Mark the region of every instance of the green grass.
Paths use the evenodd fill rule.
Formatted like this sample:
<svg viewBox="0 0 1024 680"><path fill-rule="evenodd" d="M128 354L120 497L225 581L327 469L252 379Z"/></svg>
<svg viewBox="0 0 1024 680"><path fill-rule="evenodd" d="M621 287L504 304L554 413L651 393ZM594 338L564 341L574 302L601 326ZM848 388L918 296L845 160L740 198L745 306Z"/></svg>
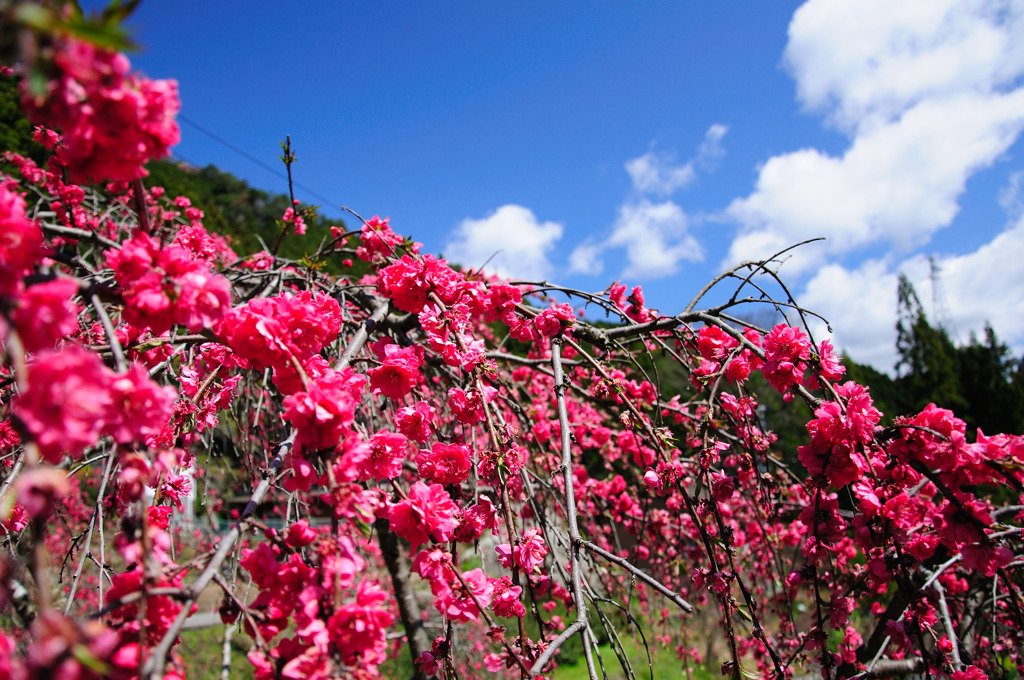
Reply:
<svg viewBox="0 0 1024 680"><path fill-rule="evenodd" d="M654 680L717 680L717 676L702 666L679 660L671 650L659 648L651 653L651 662ZM648 680L653 677L648 664L647 654L641 641L629 635L620 635L623 649L633 668L634 677L638 680ZM594 660L599 678L611 680L626 680L631 677L622 668L611 645L606 642L598 648L607 676L603 675L596 654ZM573 663L559 662L559 667L548 676L553 680L589 680L586 662L582 655Z"/></svg>
<svg viewBox="0 0 1024 680"><path fill-rule="evenodd" d="M184 661L186 668L186 677L190 680L219 680L221 676L222 662L222 649L225 625L218 625L209 628L185 631L181 635L181 643L174 649ZM254 674L254 669L246 657L250 644L248 637L243 633L236 630L231 642L232 651L230 676L232 680L250 680Z"/></svg>

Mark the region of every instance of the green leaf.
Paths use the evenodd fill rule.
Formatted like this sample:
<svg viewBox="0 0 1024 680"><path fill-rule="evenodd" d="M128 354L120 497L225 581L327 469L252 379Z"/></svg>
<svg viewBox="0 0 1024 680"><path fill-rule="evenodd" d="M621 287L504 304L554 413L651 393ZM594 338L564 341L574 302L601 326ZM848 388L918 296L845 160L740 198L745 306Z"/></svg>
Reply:
<svg viewBox="0 0 1024 680"><path fill-rule="evenodd" d="M101 48L118 51L133 51L138 49L137 45L130 40L128 30L116 24L99 23L93 19L73 19L60 22L55 27L58 31L62 30L67 33Z"/></svg>
<svg viewBox="0 0 1024 680"><path fill-rule="evenodd" d="M80 663L102 677L108 674L110 670L107 664L94 656L85 644L76 644L73 649L73 654Z"/></svg>

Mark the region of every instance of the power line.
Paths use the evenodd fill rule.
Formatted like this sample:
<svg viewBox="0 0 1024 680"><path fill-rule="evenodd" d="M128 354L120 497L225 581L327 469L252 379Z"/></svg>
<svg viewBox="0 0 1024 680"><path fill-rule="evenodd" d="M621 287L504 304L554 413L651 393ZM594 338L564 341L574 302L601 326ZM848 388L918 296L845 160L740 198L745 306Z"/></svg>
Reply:
<svg viewBox="0 0 1024 680"><path fill-rule="evenodd" d="M288 181L287 175L209 130L179 113L176 118L222 145L238 154L284 181ZM323 203L343 212L344 208L299 182L292 180L293 187L301 189Z"/></svg>

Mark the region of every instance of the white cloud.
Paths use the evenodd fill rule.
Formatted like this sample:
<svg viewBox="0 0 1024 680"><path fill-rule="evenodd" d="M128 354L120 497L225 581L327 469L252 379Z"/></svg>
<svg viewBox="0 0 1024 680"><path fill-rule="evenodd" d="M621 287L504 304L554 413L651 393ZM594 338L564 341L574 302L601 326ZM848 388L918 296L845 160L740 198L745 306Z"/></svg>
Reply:
<svg viewBox="0 0 1024 680"><path fill-rule="evenodd" d="M725 153L721 143L729 127L716 122L708 128L695 156L684 164L676 164L673 155L652 151L626 162L624 166L632 181L634 192L621 206L610 235L601 240L588 239L575 248L569 258L570 273L596 275L603 271L602 253L610 249L625 249L627 264L621 276L649 280L676 274L682 261L703 261L704 250L688 231L689 220L683 209L671 199L652 203L651 197L664 199L697 179L697 168L711 172Z"/></svg>
<svg viewBox="0 0 1024 680"><path fill-rule="evenodd" d="M674 165L674 159L668 154L651 151L641 156L630 160L625 163L625 169L630 176L635 189L643 194L668 195L692 182L697 177L692 161L682 165Z"/></svg>
<svg viewBox="0 0 1024 680"><path fill-rule="evenodd" d="M625 168L631 179L634 188L639 194L666 197L697 179L697 167L706 170L714 170L718 162L726 153L721 143L728 130L728 126L716 122L709 127L695 157L683 164L676 164L674 155L653 150L639 157L628 160L625 164Z"/></svg>
<svg viewBox="0 0 1024 680"><path fill-rule="evenodd" d="M899 272L905 273L914 285L931 323L946 322L949 333L960 343L968 342L971 331L980 334L986 322L990 323L1001 340L1011 346L1018 355L1024 350L1024 269L1019 265L1024 259L1024 220L1023 216L990 242L967 254L937 257L939 289L938 303L946 318L940 320L934 308L930 265L927 258L920 255L896 262L870 259L852 270L835 263L824 267L807 283L805 291L797 298L803 306L822 314L831 322L836 346L845 349L854 360L891 373L896 360L895 337L897 282ZM825 338L824 325L819 323L815 333Z"/></svg>
<svg viewBox="0 0 1024 680"><path fill-rule="evenodd" d="M824 247L802 250L788 267L791 272L808 271L855 249L884 243L904 254L928 242L934 232L952 223L969 176L994 162L1012 145L1024 127L1024 87L1013 87L1024 73L1024 42L1018 39L1024 26L1024 3L939 0L810 0L797 11L790 25L785 60L796 79L799 98L808 108L826 113L828 120L852 136L849 148L839 157L809 148L772 157L760 168L754 192L731 203L725 214L741 226L724 264L765 257L775 250L809 238L827 236Z"/></svg>
<svg viewBox="0 0 1024 680"><path fill-rule="evenodd" d="M847 352L855 362L870 364L880 371L892 373L895 362L895 332L897 292L897 276L883 260L870 260L851 270L837 264L825 266L809 281L803 294L797 297L803 307L813 310L828 319L833 331L831 337L838 350ZM817 342L829 337L825 325L817 321L811 324Z"/></svg>
<svg viewBox="0 0 1024 680"><path fill-rule="evenodd" d="M577 273L588 275L597 275L601 273L603 269L603 263L599 257L603 249L603 245L595 243L590 239L576 246L570 255L569 260L569 274Z"/></svg>
<svg viewBox="0 0 1024 680"><path fill-rule="evenodd" d="M624 277L643 279L660 278L677 272L680 261L702 261L703 250L698 242L687 232L688 220L681 207L671 201L653 204L645 198L637 202L624 204L621 208L612 233L605 243L605 247L625 248L627 256L627 267L623 273Z"/></svg>
<svg viewBox="0 0 1024 680"><path fill-rule="evenodd" d="M897 121L859 135L841 158L811 148L773 157L761 168L753 194L734 201L727 209L727 215L744 226L729 250L728 263L771 255L763 246L777 249L815 236L826 236L829 242L813 251L819 258L884 241L902 252L926 244L934 232L950 223L958 212L957 199L963 192L969 175L992 164L1011 145L1024 126L1024 89L1005 95L981 96L973 94L917 104ZM804 256L801 267L805 269L821 264L820 259Z"/></svg>
<svg viewBox="0 0 1024 680"><path fill-rule="evenodd" d="M701 168L710 171L716 168L719 160L726 154L721 142L728 130L728 126L716 123L709 127L705 134L704 140L699 148L697 159L696 159Z"/></svg>
<svg viewBox="0 0 1024 680"><path fill-rule="evenodd" d="M520 205L508 204L500 207L485 218L477 220L466 218L452 233L444 250L447 258L466 267L479 268L487 262L485 271L505 277L514 277L530 280L542 280L550 275L552 268L548 255L562 235L563 225L556 222L539 222L531 210Z"/></svg>
<svg viewBox="0 0 1024 680"><path fill-rule="evenodd" d="M1024 70L1024 7L1016 0L811 0L798 9L790 24L784 60L797 82L798 96L808 109L829 112L831 122L845 130L892 119L923 100L966 92L987 93L1012 84Z"/></svg>

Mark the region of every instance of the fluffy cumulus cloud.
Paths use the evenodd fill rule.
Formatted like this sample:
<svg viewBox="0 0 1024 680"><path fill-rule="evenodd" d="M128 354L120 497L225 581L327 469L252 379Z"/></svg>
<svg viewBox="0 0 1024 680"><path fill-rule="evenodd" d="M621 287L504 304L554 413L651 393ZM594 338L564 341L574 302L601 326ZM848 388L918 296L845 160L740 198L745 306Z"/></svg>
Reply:
<svg viewBox="0 0 1024 680"><path fill-rule="evenodd" d="M563 225L553 221L540 222L531 210L520 205L508 204L501 207L483 219L464 219L453 232L444 250L445 256L450 260L466 267L479 268L486 264L485 271L502 276L541 281L551 274L552 266L548 256L563 234Z"/></svg>
<svg viewBox="0 0 1024 680"><path fill-rule="evenodd" d="M896 119L923 101L958 97L965 92L992 93L1015 83L1024 69L1024 12L1019 0L810 0L795 13L789 28L789 38L784 59L796 80L800 100L808 109L826 112L834 125L848 130L884 124Z"/></svg>
<svg viewBox="0 0 1024 680"><path fill-rule="evenodd" d="M625 248L628 264L622 276L633 279L648 279L664 277L676 273L681 261L699 261L703 259L703 251L699 243L687 233L688 219L681 207L670 201L655 203L643 199L622 205L611 235L606 242L606 247Z"/></svg>
<svg viewBox="0 0 1024 680"><path fill-rule="evenodd" d="M1024 216L1018 218L990 242L969 253L936 257L936 277L932 277L932 265L926 257L919 255L900 260L872 259L852 268L831 264L820 269L808 283L798 301L805 307L821 313L831 322L836 343L857 361L891 373L895 364L895 329L898 275L902 272L912 281L932 323L943 322L956 341L967 342L971 332L979 333L986 323L991 324L1000 339L1010 345L1018 356L1024 349L1024 269L1020 264L1024 259ZM816 332L825 338L824 324L817 324Z"/></svg>
<svg viewBox="0 0 1024 680"><path fill-rule="evenodd" d="M611 249L625 250L626 266L621 276L633 279L650 280L675 274L683 261L697 262L704 259L704 249L688 231L690 221L683 208L669 197L692 182L698 177L698 169L712 171L725 153L721 142L728 129L724 124L714 124L707 131L696 155L685 163L678 165L672 155L654 150L626 162L624 166L632 181L632 193L622 205L610 234L602 240L589 239L576 247L569 257L569 272L596 276L603 271L602 252Z"/></svg>
<svg viewBox="0 0 1024 680"><path fill-rule="evenodd" d="M1024 70L1024 2L1005 0L907 0L895 3L882 0L810 0L793 15L784 60L796 81L799 99L807 110L824 114L826 122L848 135L850 142L845 152L837 157L815 149L803 149L772 157L761 166L753 193L732 202L725 214L740 226L725 263L760 258L807 238L827 236L826 246L799 252L787 267L792 272L809 271L842 254L882 244L906 255L927 242L936 231L952 223L968 177L998 160L1024 129L1024 87L1019 86Z"/></svg>

